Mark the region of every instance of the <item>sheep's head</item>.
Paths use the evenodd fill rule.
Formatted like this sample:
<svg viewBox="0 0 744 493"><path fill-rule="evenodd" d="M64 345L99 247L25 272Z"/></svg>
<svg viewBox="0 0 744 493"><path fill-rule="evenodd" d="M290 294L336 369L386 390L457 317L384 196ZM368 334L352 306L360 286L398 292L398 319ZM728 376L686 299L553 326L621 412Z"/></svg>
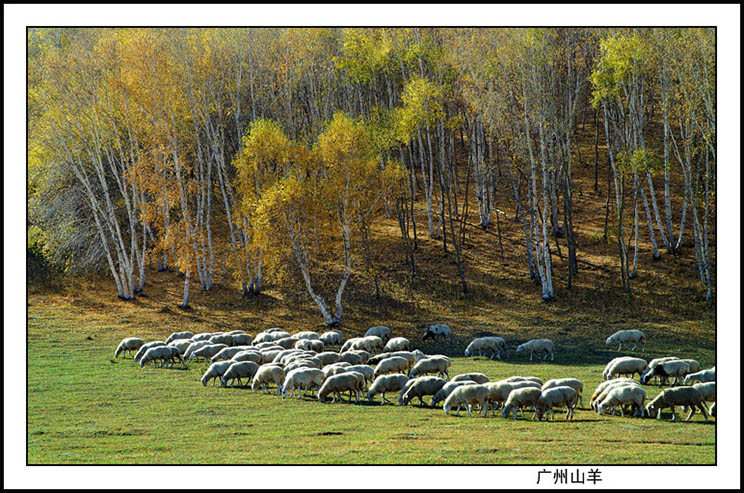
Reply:
<svg viewBox="0 0 744 493"><path fill-rule="evenodd" d="M451 410L451 406L450 404L445 402L444 407L443 405L443 410L445 415L448 415L450 410Z"/></svg>
<svg viewBox="0 0 744 493"><path fill-rule="evenodd" d="M646 415L651 418L656 418L657 416L658 410L653 404L649 404L646 408Z"/></svg>
<svg viewBox="0 0 744 493"><path fill-rule="evenodd" d="M520 345L516 348L516 352L522 352L524 350L524 346L526 345L522 344Z"/></svg>
<svg viewBox="0 0 744 493"><path fill-rule="evenodd" d="M470 346L465 350L464 355L466 357L470 357L471 355L471 350Z"/></svg>
<svg viewBox="0 0 744 493"><path fill-rule="evenodd" d="M611 336L606 339L606 345L609 345L615 342L614 337L615 336Z"/></svg>

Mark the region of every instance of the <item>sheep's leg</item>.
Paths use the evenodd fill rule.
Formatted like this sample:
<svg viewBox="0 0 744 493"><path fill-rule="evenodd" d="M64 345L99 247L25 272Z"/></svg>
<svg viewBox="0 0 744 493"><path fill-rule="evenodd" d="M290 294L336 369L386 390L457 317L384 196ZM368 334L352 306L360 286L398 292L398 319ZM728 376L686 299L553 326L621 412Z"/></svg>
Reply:
<svg viewBox="0 0 744 493"><path fill-rule="evenodd" d="M622 342L620 342L620 343L617 350L618 352L620 351L622 346Z"/></svg>
<svg viewBox="0 0 744 493"><path fill-rule="evenodd" d="M467 412L468 417L471 417L471 412L472 406L469 402L466 406Z"/></svg>
<svg viewBox="0 0 744 493"><path fill-rule="evenodd" d="M673 406L671 407L672 417L672 421L675 421L676 416L675 411L675 407Z"/></svg>
<svg viewBox="0 0 744 493"><path fill-rule="evenodd" d="M530 361L532 361L534 352L533 350L531 353L530 351Z"/></svg>
<svg viewBox="0 0 744 493"><path fill-rule="evenodd" d="M690 406L690 410L685 420L686 421L690 421L691 418L695 411L695 407L696 406L692 405Z"/></svg>
<svg viewBox="0 0 744 493"><path fill-rule="evenodd" d="M706 421L708 420L708 417L705 411L705 407L703 403L698 403L698 406Z"/></svg>
<svg viewBox="0 0 744 493"><path fill-rule="evenodd" d="M637 343L635 343L631 349L631 352L635 350L637 347Z"/></svg>

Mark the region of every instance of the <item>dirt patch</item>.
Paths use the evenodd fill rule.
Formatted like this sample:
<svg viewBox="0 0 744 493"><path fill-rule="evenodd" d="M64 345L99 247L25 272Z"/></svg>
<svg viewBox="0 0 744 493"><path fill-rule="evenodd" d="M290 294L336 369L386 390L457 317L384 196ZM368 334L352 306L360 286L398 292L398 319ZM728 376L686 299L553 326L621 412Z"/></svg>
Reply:
<svg viewBox="0 0 744 493"><path fill-rule="evenodd" d="M330 431L323 431L325 432L321 432L313 434L313 436L339 436L344 434L342 432Z"/></svg>

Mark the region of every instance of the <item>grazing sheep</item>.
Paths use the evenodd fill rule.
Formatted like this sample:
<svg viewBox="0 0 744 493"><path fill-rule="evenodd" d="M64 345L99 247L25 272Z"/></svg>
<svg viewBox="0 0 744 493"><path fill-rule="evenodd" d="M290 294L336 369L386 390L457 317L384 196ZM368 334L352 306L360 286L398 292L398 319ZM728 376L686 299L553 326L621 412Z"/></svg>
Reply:
<svg viewBox="0 0 744 493"><path fill-rule="evenodd" d="M451 330L449 326L445 324L434 324L429 326L423 336L423 340L426 341L429 337L437 341L437 339L442 338L446 340L447 342L451 342Z"/></svg>
<svg viewBox="0 0 744 493"><path fill-rule="evenodd" d="M640 358L624 357L616 360L606 371L607 372L605 378L607 380L622 376L632 376L637 373L640 377L648 365L646 361Z"/></svg>
<svg viewBox="0 0 744 493"><path fill-rule="evenodd" d="M367 352L371 354L376 354L383 351L384 345L382 338L372 335L370 336L366 336L358 340L354 341L351 345L348 350L352 351L355 350L362 350Z"/></svg>
<svg viewBox="0 0 744 493"><path fill-rule="evenodd" d="M363 364L363 357L358 354L350 352L344 352L340 354L339 362L346 362L350 364Z"/></svg>
<svg viewBox="0 0 744 493"><path fill-rule="evenodd" d="M536 387L526 386L528 387L516 388L509 392L502 410L502 417L507 418L510 412L513 411L513 420L516 420L517 416L517 410L519 410L524 418L524 408L529 407L536 408L538 401L542 394L542 390Z"/></svg>
<svg viewBox="0 0 744 493"><path fill-rule="evenodd" d="M365 378L365 385L373 381L375 377L374 369L368 365L361 364L359 365L353 365L346 367L346 371L354 371L362 374Z"/></svg>
<svg viewBox="0 0 744 493"><path fill-rule="evenodd" d="M257 352L249 350L244 350L239 352L232 357L232 361L236 362L251 361L259 365L261 361L261 355Z"/></svg>
<svg viewBox="0 0 744 493"><path fill-rule="evenodd" d="M456 406L457 408L455 415L459 416L460 406L465 405L467 410L468 416L471 416L472 405L478 404L482 410L482 416L486 417L488 409L487 399L489 392L485 386L480 384L472 384L455 388L445 401L443 408L445 415L448 415L450 410Z"/></svg>
<svg viewBox="0 0 744 493"><path fill-rule="evenodd" d="M228 360L233 358L237 354L248 349L250 346L236 346L234 347L227 347L222 349L211 358L212 363L222 360Z"/></svg>
<svg viewBox="0 0 744 493"><path fill-rule="evenodd" d="M388 341L391 337L391 330L389 327L380 325L381 326L375 326L368 329L365 333L365 337L370 336L376 336L385 341Z"/></svg>
<svg viewBox="0 0 744 493"><path fill-rule="evenodd" d="M189 339L193 337L194 336L193 332L189 331L184 331L182 332L175 332L170 335L166 340L166 345L170 344L172 341L182 339Z"/></svg>
<svg viewBox="0 0 744 493"><path fill-rule="evenodd" d="M444 401L451 394L454 389L464 385L477 384L477 382L470 380L462 380L456 381L452 380L447 382L438 390L433 394L431 402L431 407L436 407L439 403ZM421 378L435 378L444 382L446 382L442 379L437 377L418 377ZM420 399L422 404L426 403Z"/></svg>
<svg viewBox="0 0 744 493"><path fill-rule="evenodd" d="M227 360L228 361L223 361L212 363L206 371L202 377L201 382L203 386L206 386L209 380L213 380L212 385L214 386L218 378L222 377L229 368L234 362Z"/></svg>
<svg viewBox="0 0 744 493"><path fill-rule="evenodd" d="M166 345L164 341L152 341L141 346L137 352L134 357L134 362L139 362L142 357L143 357L147 350L154 347L164 346Z"/></svg>
<svg viewBox="0 0 744 493"><path fill-rule="evenodd" d="M706 383L699 383L692 386L700 391L703 396L705 402L716 402L716 382L708 382ZM686 407L683 407L683 411L687 411Z"/></svg>
<svg viewBox="0 0 744 493"><path fill-rule="evenodd" d="M327 378L332 375L347 372L346 368L352 366L345 362L340 362L342 363L338 363L325 366L322 370L325 378Z"/></svg>
<svg viewBox="0 0 744 493"><path fill-rule="evenodd" d="M234 344L232 335L224 334L214 335L209 339L212 344L224 344L228 346L233 346Z"/></svg>
<svg viewBox="0 0 744 493"><path fill-rule="evenodd" d="M270 334L278 332L284 332L284 330L280 328L276 327L272 328L270 328L265 330L264 332Z"/></svg>
<svg viewBox="0 0 744 493"><path fill-rule="evenodd" d="M277 345L280 346L285 349L289 349L294 348L295 345L300 339L295 336L289 336L291 337L286 337L273 342Z"/></svg>
<svg viewBox="0 0 744 493"><path fill-rule="evenodd" d="M322 342L323 342L325 346L340 346L342 343L342 335L339 331L335 330L332 330L321 333L319 337Z"/></svg>
<svg viewBox="0 0 744 493"><path fill-rule="evenodd" d="M164 364L166 359L170 358L170 351L167 346L157 346L149 348L145 351L144 355L140 357L139 362L140 366L143 367L149 362L153 362L153 366L155 361L160 361L162 367Z"/></svg>
<svg viewBox="0 0 744 493"><path fill-rule="evenodd" d="M414 353L409 351L397 351L393 352L387 352L376 355L369 358L366 364L372 365L376 365L385 359L392 357L403 357L409 360L409 365L412 366L416 362Z"/></svg>
<svg viewBox="0 0 744 493"><path fill-rule="evenodd" d="M298 359L291 362L284 367L286 373L292 370L299 368L308 368L321 369L322 365L319 360L312 358L305 358L301 359Z"/></svg>
<svg viewBox="0 0 744 493"><path fill-rule="evenodd" d="M623 378L618 378L601 382L597 387L590 399L590 407L595 410L595 406L594 404L605 389L610 386L615 385L622 383L624 384L629 383L636 383L633 379L629 378L621 377Z"/></svg>
<svg viewBox="0 0 744 493"><path fill-rule="evenodd" d="M628 381L620 381L620 379L616 379L610 384L605 387L597 396L591 403L591 408L596 411L598 410L598 406L610 393L614 389L618 387L625 386L639 386L641 385L632 380Z"/></svg>
<svg viewBox="0 0 744 493"><path fill-rule="evenodd" d="M179 354L183 355L193 342L191 339L181 339L170 342L169 346L177 348L179 350Z"/></svg>
<svg viewBox="0 0 744 493"><path fill-rule="evenodd" d="M417 349L412 351L412 353L414 356L414 363L418 362L419 361L428 357L428 355Z"/></svg>
<svg viewBox="0 0 744 493"><path fill-rule="evenodd" d="M199 333L191 337L191 340L195 342L207 341L211 338L213 334L209 332L202 332L204 333Z"/></svg>
<svg viewBox="0 0 744 493"><path fill-rule="evenodd" d="M252 344L252 336L248 334L232 334L233 342L235 345L242 346L247 346Z"/></svg>
<svg viewBox="0 0 744 493"><path fill-rule="evenodd" d="M114 353L114 358L118 357L118 355L124 352L123 359L126 355L126 353L130 353L130 357L133 350L136 353L145 343L143 339L135 337L130 337L123 339L117 347Z"/></svg>
<svg viewBox="0 0 744 493"><path fill-rule="evenodd" d="M341 353L343 353L349 350L354 343L362 339L362 337L355 337L346 340L341 347L339 351Z"/></svg>
<svg viewBox="0 0 744 493"><path fill-rule="evenodd" d="M543 415L547 412L547 419L554 418L553 408L565 405L567 409L566 416L566 420L571 419L574 415L574 410L578 402L578 393L572 387L564 386L559 386L543 390L535 405L538 420L541 420Z"/></svg>
<svg viewBox="0 0 744 493"><path fill-rule="evenodd" d="M661 410L665 408L671 408L672 416L672 421L676 420L675 406L685 406L690 408L686 421L690 420L697 405L707 422L707 415L703 404L705 399L701 391L693 386L689 387L679 387L666 389L661 392L657 397L650 401L646 407L647 415L652 418L661 419Z"/></svg>
<svg viewBox="0 0 744 493"><path fill-rule="evenodd" d="M328 394L334 393L334 401L335 403L337 395L340 399L342 392L350 391L350 395L354 395L357 403L359 402L359 395L363 390L365 377L360 373L356 372L346 372L339 374L330 376L326 378L318 393L318 400L321 402L326 402Z"/></svg>
<svg viewBox="0 0 744 493"><path fill-rule="evenodd" d="M411 345L410 341L406 338L402 337L397 337L388 340L382 352L386 353L400 351L406 351L410 350Z"/></svg>
<svg viewBox="0 0 744 493"><path fill-rule="evenodd" d="M174 363L178 360L182 365L185 363L183 358L178 348L173 346L164 346L167 348L171 351L171 353L168 359L170 363L176 364Z"/></svg>
<svg viewBox="0 0 744 493"><path fill-rule="evenodd" d="M554 359L554 347L552 341L548 339L534 339L518 346L516 352L529 351L530 355L530 361L532 361L534 355L545 352L544 360L546 360L549 355L552 362Z"/></svg>
<svg viewBox="0 0 744 493"><path fill-rule="evenodd" d="M485 351L490 351L490 359L496 358L500 360L502 351L506 354L506 343L503 338L496 336L487 336L474 339L467 347L464 353L465 357L469 357L474 355L477 353L482 356Z"/></svg>
<svg viewBox="0 0 744 493"><path fill-rule="evenodd" d="M409 360L403 357L393 356L395 357L390 357L383 360L374 368L374 377L390 373L401 373L407 371L410 365Z"/></svg>
<svg viewBox="0 0 744 493"><path fill-rule="evenodd" d="M609 378L608 375L609 370L615 362L616 362L620 360L625 357L623 356L619 357L616 357L609 361L606 365L602 373L602 378L606 380Z"/></svg>
<svg viewBox="0 0 744 493"><path fill-rule="evenodd" d="M649 380L655 376L666 378L671 377L675 377L673 385L677 385L689 372L689 365L681 360L674 360L661 363L654 367L655 368L641 377L641 383L645 385Z"/></svg>
<svg viewBox="0 0 744 493"><path fill-rule="evenodd" d="M225 344L209 344L198 349L190 353L189 359L202 358L205 360L210 359L217 354L223 349L227 347Z"/></svg>
<svg viewBox="0 0 744 493"><path fill-rule="evenodd" d="M265 342L274 342L286 337L290 337L289 333L281 329L275 328L278 330L271 329L262 332L256 335L253 341L253 345L258 345Z"/></svg>
<svg viewBox="0 0 744 493"><path fill-rule="evenodd" d="M619 404L621 416L624 416L623 405L630 404L640 411L640 416L644 418L645 412L644 404L646 397L646 392L643 388L636 384L622 385L612 387L608 395L601 401L597 407L597 411L601 416L607 408L612 408L612 415L615 416L615 409Z"/></svg>
<svg viewBox="0 0 744 493"><path fill-rule="evenodd" d="M408 405L414 398L418 398L421 405L427 405L423 398L424 396L429 395L436 396L447 382L442 378L430 376L424 376L409 380L407 385L401 391L398 401L400 405ZM432 406L435 406L434 397L432 397Z"/></svg>
<svg viewBox="0 0 744 493"><path fill-rule="evenodd" d="M305 339L306 340L320 340L320 337L318 333L313 331L302 331L295 334L294 333L294 337L296 337L301 340Z"/></svg>
<svg viewBox="0 0 744 493"><path fill-rule="evenodd" d="M319 353L324 351L325 347L323 342L319 340L309 339L300 339L295 343L294 347L298 349L315 351Z"/></svg>
<svg viewBox="0 0 744 493"><path fill-rule="evenodd" d="M641 375L641 379L643 379L644 375L650 372L658 365L664 362L668 361L679 360L679 357L664 357L660 358L657 358L650 361L646 369ZM666 379L659 377L654 377L657 379L661 379L662 383L666 383Z"/></svg>
<svg viewBox="0 0 744 493"><path fill-rule="evenodd" d="M192 353L197 350L203 347L207 346L211 344L208 340L199 340L201 341L192 342L188 347L183 355L186 360L189 360Z"/></svg>
<svg viewBox="0 0 744 493"><path fill-rule="evenodd" d="M483 384L490 381L488 377L484 373L472 372L471 373L459 374L453 377L451 380L452 381L471 380L479 384Z"/></svg>
<svg viewBox="0 0 744 493"><path fill-rule="evenodd" d="M444 356L433 356L428 358L423 359L416 363L409 373L410 378L431 373L435 373L439 376L445 376L447 380L449 378L448 369L451 364L450 360Z"/></svg>
<svg viewBox="0 0 744 493"><path fill-rule="evenodd" d="M262 364L267 363L272 363L277 354L279 354L282 349L278 348L279 349L264 349L260 351L260 353L262 357Z"/></svg>
<svg viewBox="0 0 744 493"><path fill-rule="evenodd" d="M644 334L642 331L635 329L628 329L626 330L619 330L606 339L606 345L610 345L615 343L619 343L618 350L619 352L623 345L628 345L633 344L631 351L635 350L638 344L642 342L643 346L642 351L645 351L645 343Z"/></svg>
<svg viewBox="0 0 744 493"><path fill-rule="evenodd" d="M371 356L371 354L367 351L359 349L355 349L347 352L348 353L354 354L358 355L361 359L362 364L367 364Z"/></svg>
<svg viewBox="0 0 744 493"><path fill-rule="evenodd" d="M325 379L323 371L315 368L299 368L294 370L286 372L286 376L282 388L282 397L293 396L295 389L298 389L298 398L302 397L303 391L310 390L314 388L319 390Z"/></svg>
<svg viewBox="0 0 744 493"><path fill-rule="evenodd" d="M543 380L537 377L533 376L513 376L507 378L501 381L507 382L528 381L537 382L541 387L543 384Z"/></svg>
<svg viewBox="0 0 744 493"><path fill-rule="evenodd" d="M537 382L526 380L507 382L506 381L490 382L484 384L489 391L488 400L492 410L492 415L495 415L495 410L499 408L508 398L512 391L523 388L535 388L540 389L540 385Z"/></svg>
<svg viewBox="0 0 744 493"><path fill-rule="evenodd" d="M262 394L266 392L270 384L277 384L277 390L274 394L279 396L285 376L284 368L275 364L263 364L258 369L253 379L251 388L253 392L256 392L257 388L261 387Z"/></svg>
<svg viewBox="0 0 744 493"><path fill-rule="evenodd" d="M322 352L316 355L316 356L321 362L324 366L331 364L336 363L340 361L340 357L339 353L334 352L330 351L325 351L327 352Z"/></svg>
<svg viewBox="0 0 744 493"><path fill-rule="evenodd" d="M583 384L580 380L573 378L562 378L558 379L553 379L549 380L542 385L541 389L544 390L555 387L562 386L567 386L573 388L577 392L579 403L583 404L582 396L583 390Z"/></svg>
<svg viewBox="0 0 744 493"><path fill-rule="evenodd" d="M382 404L386 402L392 403L385 398L385 392L395 392L399 391L404 387L408 380L408 376L398 373L396 374L388 374L377 376L369 388L367 396L369 402L373 401L376 394L381 394Z"/></svg>
<svg viewBox="0 0 744 493"><path fill-rule="evenodd" d="M695 373L701 371L702 368L699 362L693 359L680 359L680 361L682 361L688 364L689 368L689 373Z"/></svg>
<svg viewBox="0 0 744 493"><path fill-rule="evenodd" d="M302 354L302 351L297 349L291 348L293 349L286 349L279 352L275 357L273 362L278 363L286 363L288 359L292 356Z"/></svg>
<svg viewBox="0 0 744 493"><path fill-rule="evenodd" d="M259 367L257 363L252 361L242 361L238 362L233 359L231 364L222 376L221 381L222 387L226 387L228 379L232 385L237 378L239 386L243 387L242 379L246 379L246 381L250 381L255 375Z"/></svg>
<svg viewBox="0 0 744 493"><path fill-rule="evenodd" d="M710 382L714 382L716 379L716 372L715 368L711 368L686 375L684 379L684 384L688 385L698 381L702 383Z"/></svg>

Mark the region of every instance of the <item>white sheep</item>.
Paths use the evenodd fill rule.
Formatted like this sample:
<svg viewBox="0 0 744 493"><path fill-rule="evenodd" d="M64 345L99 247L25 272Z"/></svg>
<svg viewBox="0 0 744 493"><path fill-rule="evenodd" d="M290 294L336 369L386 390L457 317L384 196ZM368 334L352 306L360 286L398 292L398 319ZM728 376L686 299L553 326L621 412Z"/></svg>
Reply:
<svg viewBox="0 0 744 493"><path fill-rule="evenodd" d="M238 381L238 385L242 387L243 386L242 379L246 379L246 381L250 381L255 375L259 367L257 363L252 361L238 361L232 360L232 364L228 368L221 378L222 387L226 387L228 380L232 384L236 378Z"/></svg>
<svg viewBox="0 0 744 493"><path fill-rule="evenodd" d="M324 344L321 340L309 339L299 339L294 345L295 348L305 350L311 350L319 353L324 351L325 348Z"/></svg>
<svg viewBox="0 0 744 493"><path fill-rule="evenodd" d="M299 368L294 370L286 372L286 376L282 388L282 397L293 396L295 389L298 389L298 398L302 397L303 391L310 390L314 388L319 390L325 379L323 371L315 368Z"/></svg>
<svg viewBox="0 0 744 493"><path fill-rule="evenodd" d="M335 330L332 330L321 333L319 337L322 342L323 342L325 346L340 346L342 343L342 335L339 331Z"/></svg>
<svg viewBox="0 0 744 493"><path fill-rule="evenodd" d="M136 353L145 343L143 339L135 337L129 337L124 339L123 339L117 347L114 353L114 358L118 357L118 355L124 352L123 358L125 357L127 352L131 355L132 350Z"/></svg>
<svg viewBox="0 0 744 493"><path fill-rule="evenodd" d="M391 357L403 357L409 360L409 365L412 366L415 364L416 360L414 353L409 351L395 351L393 352L387 352L376 355L369 358L366 364L372 365L376 365L385 359Z"/></svg>
<svg viewBox="0 0 744 493"><path fill-rule="evenodd" d="M617 343L619 344L618 351L620 351L623 345L628 345L633 344L631 351L635 350L638 344L642 342L643 346L642 351L645 351L645 343L644 334L642 331L635 329L618 330L606 339L606 345Z"/></svg>
<svg viewBox="0 0 744 493"><path fill-rule="evenodd" d="M641 379L644 379L645 374L649 373L658 365L664 362L668 361L679 360L679 357L664 357L660 358L652 359L649 363L646 369L641 375ZM660 378L659 376L654 378ZM662 381L666 381L663 378Z"/></svg>
<svg viewBox="0 0 744 493"><path fill-rule="evenodd" d="M682 361L688 364L690 373L695 373L701 371L702 368L699 362L693 359L680 359L680 361Z"/></svg>
<svg viewBox="0 0 744 493"><path fill-rule="evenodd" d="M352 352L342 352L340 355L339 362L345 362L351 364L362 364L363 360L362 356L356 353Z"/></svg>
<svg viewBox="0 0 744 493"><path fill-rule="evenodd" d="M270 329L257 334L253 341L253 344L256 345L260 344L264 342L273 342L286 337L290 337L289 333L281 329L276 330Z"/></svg>
<svg viewBox="0 0 744 493"><path fill-rule="evenodd" d="M362 339L362 337L352 337L354 338L347 339L343 344L340 349L339 353L343 353L349 350L354 343Z"/></svg>
<svg viewBox="0 0 744 493"><path fill-rule="evenodd" d="M209 360L223 349L227 347L225 344L209 344L194 351L190 353L189 359L192 360L196 358L202 358L205 360Z"/></svg>
<svg viewBox="0 0 744 493"><path fill-rule="evenodd" d="M388 340L384 347L383 352L387 353L390 352L403 351L407 351L410 349L411 345L410 341L406 338L402 337L396 337Z"/></svg>
<svg viewBox="0 0 744 493"><path fill-rule="evenodd" d="M407 404L417 397L421 405L427 405L423 398L424 396L429 395L436 396L447 382L442 378L430 376L424 376L408 380L406 386L402 389L398 399L399 405L409 405ZM434 404L434 397L432 397L432 407Z"/></svg>
<svg viewBox="0 0 744 493"><path fill-rule="evenodd" d="M571 419L574 415L574 410L578 402L578 394L573 388L566 386L559 386L543 390L536 403L535 407L538 419L541 420L543 415L547 412L547 419L554 419L554 414L552 410L555 407L566 406L567 410L566 415L566 420Z"/></svg>
<svg viewBox="0 0 744 493"><path fill-rule="evenodd" d="M716 371L714 367L713 368L700 371L686 375L684 379L684 384L688 385L698 381L702 383L710 382L714 382L716 379Z"/></svg>
<svg viewBox="0 0 744 493"><path fill-rule="evenodd" d="M615 407L620 406L620 410L621 416L624 416L623 405L627 404L631 404L637 408L640 412L640 416L644 418L645 412L644 404L646 397L646 391L638 385L623 385L612 387L608 395L600 403L597 407L597 411L601 416L607 408L612 408L612 415L615 416Z"/></svg>
<svg viewBox="0 0 744 493"><path fill-rule="evenodd" d="M583 390L583 382L577 379L573 378L561 378L557 379L553 379L549 380L542 385L541 389L544 390L555 387L562 386L567 386L573 388L577 392L579 403L583 404L582 396Z"/></svg>
<svg viewBox="0 0 744 493"><path fill-rule="evenodd" d="M191 339L193 342L207 341L211 338L213 334L209 332L202 332L204 333L199 333L192 336Z"/></svg>
<svg viewBox="0 0 744 493"><path fill-rule="evenodd" d="M492 359L495 357L500 360L502 352L506 353L506 343L503 338L496 336L487 336L473 339L467 347L464 353L465 357L469 357L477 354L482 356L484 352L490 352L489 358Z"/></svg>
<svg viewBox="0 0 744 493"><path fill-rule="evenodd" d="M480 384L472 384L455 388L445 401L443 408L445 415L448 415L450 410L456 406L457 408L455 415L459 416L460 406L465 405L467 410L468 416L471 416L471 412L473 405L478 404L482 410L482 417L486 416L488 409L487 399L489 392L487 388Z"/></svg>
<svg viewBox="0 0 744 493"><path fill-rule="evenodd" d="M276 349L261 349L260 353L262 357L262 364L267 363L273 362L273 361L277 354L279 354L282 349L278 348Z"/></svg>
<svg viewBox="0 0 744 493"><path fill-rule="evenodd" d="M630 378L623 377L610 380L606 380L600 383L592 395L590 399L590 407L595 410L595 403L597 399L604 391L608 387L614 385L621 384L632 383L636 384L637 382Z"/></svg>
<svg viewBox="0 0 744 493"><path fill-rule="evenodd" d="M443 376L447 379L449 378L448 369L452 362L445 356L434 356L423 359L416 363L409 373L409 378L410 378L431 373L435 373L439 376Z"/></svg>
<svg viewBox="0 0 744 493"><path fill-rule="evenodd" d="M166 346L156 346L148 349L140 359L139 363L141 367L145 366L147 363L152 362L159 361L161 362L161 368L167 360L170 360L171 356L170 347Z"/></svg>
<svg viewBox="0 0 744 493"><path fill-rule="evenodd" d="M318 333L313 331L302 331L295 334L294 333L294 337L296 337L301 340L305 339L306 340L320 340L320 337Z"/></svg>
<svg viewBox="0 0 744 493"><path fill-rule="evenodd" d="M361 350L366 351L371 354L376 354L383 351L384 345L382 338L374 335L370 335L362 338L353 342L348 350Z"/></svg>
<svg viewBox="0 0 744 493"><path fill-rule="evenodd" d="M453 377L452 377L451 381L471 380L479 384L483 384L489 382L490 380L485 374L476 372L470 372L472 373L459 374Z"/></svg>
<svg viewBox="0 0 744 493"><path fill-rule="evenodd" d="M323 366L339 362L340 360L340 354L335 352L330 351L326 351L320 353L315 356L322 362Z"/></svg>
<svg viewBox="0 0 744 493"><path fill-rule="evenodd" d="M707 422L707 415L705 411L704 404L705 399L701 392L693 386L688 387L680 387L665 389L646 405L647 416L661 420L661 410L665 408L671 408L672 416L672 421L676 420L675 406L684 406L690 409L686 421L689 421L695 411L695 407L699 408Z"/></svg>
<svg viewBox="0 0 744 493"><path fill-rule="evenodd" d="M153 341L142 345L137 352L134 357L134 362L139 362L142 357L143 357L147 350L154 347L164 346L166 345L164 341Z"/></svg>
<svg viewBox="0 0 744 493"><path fill-rule="evenodd" d="M716 382L712 381L713 382L697 383L691 387L698 389L701 393L703 395L704 401L709 402L715 403L716 399Z"/></svg>
<svg viewBox="0 0 744 493"><path fill-rule="evenodd" d="M403 357L394 356L396 357L392 357L386 358L377 365L374 370L374 377L390 373L401 373L407 371L410 365L409 360Z"/></svg>
<svg viewBox="0 0 744 493"><path fill-rule="evenodd" d="M214 386L218 378L221 378L228 369L234 362L227 360L229 361L223 361L212 363L203 375L201 381L202 385L206 386L209 380L213 380L212 385Z"/></svg>
<svg viewBox="0 0 744 493"><path fill-rule="evenodd" d="M263 364L258 369L253 379L251 389L255 393L259 386L264 394L270 384L277 384L277 390L274 395L279 395L282 388L282 384L285 378L285 373L283 367L273 364Z"/></svg>
<svg viewBox="0 0 744 493"><path fill-rule="evenodd" d="M369 402L372 402L377 394L381 394L382 404L386 402L392 403L385 398L385 392L395 392L399 391L404 387L408 380L406 375L398 373L392 374L385 374L377 377L369 388L367 396Z"/></svg>
<svg viewBox="0 0 744 493"><path fill-rule="evenodd" d="M193 332L189 331L184 331L182 332L175 332L170 335L166 340L166 345L170 344L172 341L182 339L189 339L193 337L194 336Z"/></svg>
<svg viewBox="0 0 744 493"><path fill-rule="evenodd" d="M265 330L264 332L270 334L278 332L284 332L284 330L280 328L276 327L272 328L270 328Z"/></svg>
<svg viewBox="0 0 744 493"><path fill-rule="evenodd" d="M389 327L380 325L382 326L375 326L370 328L365 332L365 336L376 336L380 338L385 341L389 340L391 336L391 330Z"/></svg>
<svg viewBox="0 0 744 493"><path fill-rule="evenodd" d="M660 363L644 376L640 379L642 384L647 384L649 380L655 376L663 377L662 382L664 378L675 377L674 385L678 384L689 373L689 365L683 361L679 360L673 360Z"/></svg>
<svg viewBox="0 0 744 493"><path fill-rule="evenodd" d="M244 350L239 352L232 357L232 360L236 362L251 361L259 365L261 361L261 356L259 352L248 350Z"/></svg>
<svg viewBox="0 0 744 493"><path fill-rule="evenodd" d="M549 355L552 362L554 359L554 347L552 341L548 339L534 339L518 346L516 352L529 351L530 355L530 361L532 361L534 355L541 353L545 353L543 360L546 360Z"/></svg>
<svg viewBox="0 0 744 493"><path fill-rule="evenodd" d="M186 360L189 360L192 353L197 350L203 347L207 346L212 344L207 340L202 340L198 341L192 342L186 350L183 355Z"/></svg>
<svg viewBox="0 0 744 493"><path fill-rule="evenodd" d="M193 342L191 339L180 339L172 341L169 345L176 348L179 350L179 354L183 355Z"/></svg>
<svg viewBox="0 0 744 493"><path fill-rule="evenodd" d="M489 382L484 384L489 391L488 400L490 406L492 410L492 415L495 415L495 410L499 408L501 404L507 401L509 396L512 391L523 388L535 388L540 389L540 384L536 382L528 380L506 382L506 381Z"/></svg>
<svg viewBox="0 0 744 493"><path fill-rule="evenodd" d="M371 356L371 355L368 351L360 349L353 349L344 354L355 354L359 356L361 360L361 364L367 364ZM343 359L343 354L342 356Z"/></svg>
<svg viewBox="0 0 744 493"><path fill-rule="evenodd" d="M528 407L536 408L537 402L543 393L540 388L529 386L525 387L512 389L508 394L502 410L502 417L507 418L510 412L513 411L513 420L516 420L517 416L517 410L519 410L524 418L524 409Z"/></svg>
<svg viewBox="0 0 744 493"><path fill-rule="evenodd" d="M605 387L604 387L602 391L598 393L593 401L590 401L590 407L596 411L598 410L598 405L604 400L605 400L612 390L618 387L625 386L639 386L641 385L631 379L630 381L621 381L621 379L617 379L610 381L611 383Z"/></svg>
<svg viewBox="0 0 744 493"><path fill-rule="evenodd" d="M411 352L414 356L414 363L416 363L419 361L428 357L428 355L417 349L416 349Z"/></svg>
<svg viewBox="0 0 744 493"><path fill-rule="evenodd" d="M434 339L435 341L439 338L446 339L447 342L451 342L451 330L449 326L445 324L433 324L428 327L422 338L424 341L430 338Z"/></svg>
<svg viewBox="0 0 744 493"><path fill-rule="evenodd" d="M326 378L318 393L318 400L321 402L326 402L328 394L334 393L334 403L336 400L336 396L340 398L342 393L348 391L350 392L350 401L352 393L354 395L357 403L359 402L359 394L363 391L365 378L361 373L355 372L346 372L339 374L330 376Z"/></svg>
<svg viewBox="0 0 744 493"><path fill-rule="evenodd" d="M345 372L347 367L351 366L349 363L343 362L327 365L322 369L325 378L328 378L329 376Z"/></svg>
<svg viewBox="0 0 744 493"><path fill-rule="evenodd" d="M418 377L421 378L435 378L445 383L433 394L431 402L431 407L436 407L439 403L444 401L451 394L454 389L464 385L477 384L475 381L469 380L450 381L446 382L442 379L437 377ZM426 405L424 401L420 399L422 405ZM410 397L408 399L410 402Z"/></svg>
<svg viewBox="0 0 744 493"><path fill-rule="evenodd" d="M211 362L213 363L217 361L224 360L228 360L233 358L237 354L248 349L248 346L236 346L232 347L226 347L222 349L217 353L211 357Z"/></svg>
<svg viewBox="0 0 744 493"><path fill-rule="evenodd" d="M543 380L535 376L513 376L507 378L502 381L506 382L529 381L530 381L538 383L541 387L544 384Z"/></svg>
<svg viewBox="0 0 744 493"><path fill-rule="evenodd" d="M364 376L365 380L365 385L373 381L375 377L374 369L368 365L360 364L358 365L353 365L346 367L346 371L352 371L360 373Z"/></svg>
<svg viewBox="0 0 744 493"><path fill-rule="evenodd" d="M234 346L233 336L226 334L213 335L209 340L214 344L224 344L228 346Z"/></svg>
<svg viewBox="0 0 744 493"><path fill-rule="evenodd" d="M625 376L627 375L631 377L637 373L640 377L649 364L646 361L640 358L624 357L614 361L606 371L607 373L605 377L606 380L612 379L621 376Z"/></svg>

